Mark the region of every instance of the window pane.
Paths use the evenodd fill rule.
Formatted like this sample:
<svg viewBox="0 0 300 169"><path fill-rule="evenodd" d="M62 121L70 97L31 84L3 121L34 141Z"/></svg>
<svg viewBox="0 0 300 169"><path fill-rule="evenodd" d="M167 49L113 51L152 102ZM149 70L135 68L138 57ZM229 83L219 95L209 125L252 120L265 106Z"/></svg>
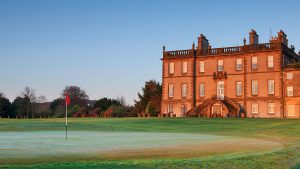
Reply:
<svg viewBox="0 0 300 169"><path fill-rule="evenodd" d="M187 95L187 84L182 84L182 97L186 97Z"/></svg>
<svg viewBox="0 0 300 169"><path fill-rule="evenodd" d="M242 70L242 59L237 59L236 62L236 70Z"/></svg>
<svg viewBox="0 0 300 169"><path fill-rule="evenodd" d="M293 86L288 86L287 89L287 96L293 96Z"/></svg>
<svg viewBox="0 0 300 169"><path fill-rule="evenodd" d="M173 113L173 105L168 105L168 113Z"/></svg>
<svg viewBox="0 0 300 169"><path fill-rule="evenodd" d="M275 113L275 103L268 103L268 113L273 114Z"/></svg>
<svg viewBox="0 0 300 169"><path fill-rule="evenodd" d="M205 62L204 61L200 61L200 72L204 72L205 70Z"/></svg>
<svg viewBox="0 0 300 169"><path fill-rule="evenodd" d="M174 85L173 84L169 84L169 97L173 97L174 95Z"/></svg>
<svg viewBox="0 0 300 169"><path fill-rule="evenodd" d="M182 73L187 73L188 69L187 71L188 68L187 67L187 62L183 62L182 65Z"/></svg>
<svg viewBox="0 0 300 169"><path fill-rule="evenodd" d="M257 67L257 57L252 57L252 69L257 69L258 65Z"/></svg>
<svg viewBox="0 0 300 169"><path fill-rule="evenodd" d="M200 97L204 97L205 95L205 87L204 83L201 83L200 86Z"/></svg>
<svg viewBox="0 0 300 169"><path fill-rule="evenodd" d="M289 80L293 79L293 74L294 73L290 72L288 73L287 74L287 79Z"/></svg>
<svg viewBox="0 0 300 169"><path fill-rule="evenodd" d="M274 67L273 56L268 56L268 68L273 68Z"/></svg>
<svg viewBox="0 0 300 169"><path fill-rule="evenodd" d="M252 80L252 95L257 95L258 93L258 81L256 80Z"/></svg>
<svg viewBox="0 0 300 169"><path fill-rule="evenodd" d="M236 85L236 94L237 96L241 96L242 94L242 82L237 82Z"/></svg>
<svg viewBox="0 0 300 169"><path fill-rule="evenodd" d="M223 71L223 60L218 60L218 71Z"/></svg>
<svg viewBox="0 0 300 169"><path fill-rule="evenodd" d="M169 63L169 74L174 74L174 63Z"/></svg>
<svg viewBox="0 0 300 169"><path fill-rule="evenodd" d="M268 94L274 94L275 93L274 90L274 80L268 80Z"/></svg>
<svg viewBox="0 0 300 169"><path fill-rule="evenodd" d="M252 109L252 114L258 114L258 103L252 103L252 107L251 105Z"/></svg>

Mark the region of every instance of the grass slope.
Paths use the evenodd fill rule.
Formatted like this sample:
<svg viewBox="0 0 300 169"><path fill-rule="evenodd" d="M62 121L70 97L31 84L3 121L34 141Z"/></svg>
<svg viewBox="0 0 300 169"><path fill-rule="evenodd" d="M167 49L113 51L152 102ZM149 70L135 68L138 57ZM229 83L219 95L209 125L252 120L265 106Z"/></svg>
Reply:
<svg viewBox="0 0 300 169"><path fill-rule="evenodd" d="M220 154L213 156L198 158L157 158L145 160L140 159L136 160L97 160L81 158L75 161L67 161L62 158L60 162L49 162L30 164L24 161L24 164L6 165L0 166L2 168L300 168L300 120L276 119L211 119L189 118L131 118L109 119L98 119L87 118L83 119L69 119L69 129L72 131L99 131L132 132L187 133L211 134L225 136L233 136L262 139L270 141L274 141L284 145L284 149L266 154L259 153L247 154L240 153L230 154ZM64 130L64 119L22 119L0 119L0 135L8 131L55 131Z"/></svg>

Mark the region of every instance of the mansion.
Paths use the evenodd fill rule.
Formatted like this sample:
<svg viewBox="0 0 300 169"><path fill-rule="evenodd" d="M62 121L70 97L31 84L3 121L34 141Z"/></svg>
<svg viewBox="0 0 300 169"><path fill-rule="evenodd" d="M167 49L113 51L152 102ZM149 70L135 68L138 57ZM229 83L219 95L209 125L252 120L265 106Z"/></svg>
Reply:
<svg viewBox="0 0 300 169"><path fill-rule="evenodd" d="M212 48L206 36L200 35L197 46L193 43L191 49L184 50L168 51L163 46L162 71L162 93L161 116L168 117L180 117L184 116L193 117L243 117L266 118L300 118L300 82L300 52L296 54L294 46L288 46L288 41L287 36L281 29L277 36L270 39L269 43L259 43L259 37L255 30L251 30L249 34L249 42L244 38L242 46L238 46L219 48Z"/></svg>

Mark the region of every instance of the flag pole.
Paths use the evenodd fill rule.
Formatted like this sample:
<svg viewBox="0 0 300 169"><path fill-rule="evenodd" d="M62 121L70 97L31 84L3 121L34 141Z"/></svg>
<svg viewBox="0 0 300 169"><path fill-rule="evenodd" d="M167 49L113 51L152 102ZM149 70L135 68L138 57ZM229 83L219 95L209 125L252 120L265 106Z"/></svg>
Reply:
<svg viewBox="0 0 300 169"><path fill-rule="evenodd" d="M68 107L67 102L66 100L66 116L65 120L66 130L66 141L67 139L67 124L68 126L67 121L67 105Z"/></svg>

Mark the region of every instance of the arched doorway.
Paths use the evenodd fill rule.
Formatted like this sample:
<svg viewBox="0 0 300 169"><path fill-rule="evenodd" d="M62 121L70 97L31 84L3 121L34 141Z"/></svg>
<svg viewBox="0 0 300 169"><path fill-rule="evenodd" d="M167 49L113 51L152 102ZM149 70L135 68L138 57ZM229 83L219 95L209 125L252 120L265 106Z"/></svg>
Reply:
<svg viewBox="0 0 300 169"><path fill-rule="evenodd" d="M215 96L211 98L206 100L201 104L190 110L185 114L190 117L196 116L201 117L240 117L241 109L240 105L233 100L225 96L222 98L220 98L220 94L219 96Z"/></svg>

